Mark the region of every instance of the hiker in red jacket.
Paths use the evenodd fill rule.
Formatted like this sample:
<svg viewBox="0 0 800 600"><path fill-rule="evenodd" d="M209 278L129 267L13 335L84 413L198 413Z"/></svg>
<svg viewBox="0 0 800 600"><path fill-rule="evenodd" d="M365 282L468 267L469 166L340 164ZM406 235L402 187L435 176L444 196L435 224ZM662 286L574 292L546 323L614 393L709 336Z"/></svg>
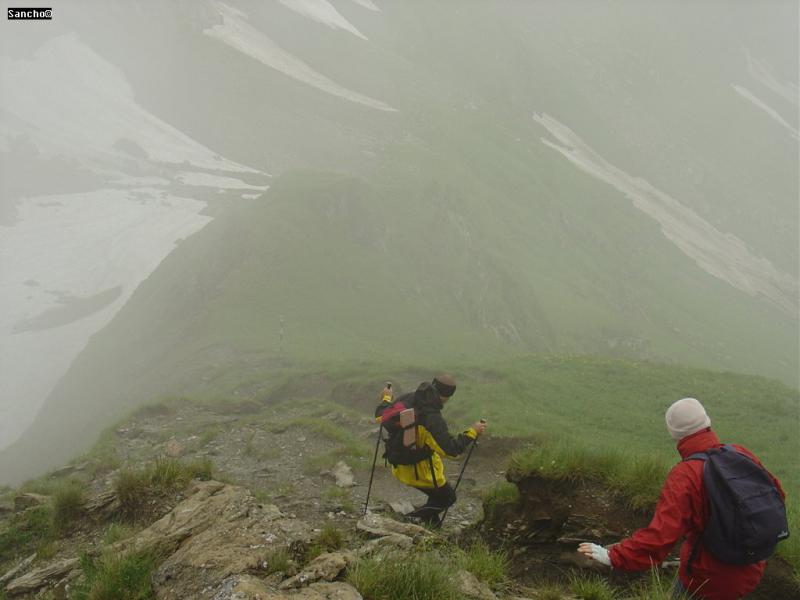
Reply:
<svg viewBox="0 0 800 600"><path fill-rule="evenodd" d="M678 540L686 538L680 549L680 569L674 590L676 598L681 592L707 600L735 600L743 597L755 588L764 573L765 561L750 564L738 565L723 562L714 557L698 539L709 520L709 502L703 482L704 461L699 460L682 460L670 471L660 495L653 518L648 526L637 531L630 537L606 549L596 544L584 543L579 546L579 552L599 563L624 571L645 570L662 563ZM683 459L695 454L724 446L711 428L710 419L700 402L692 398L685 398L674 403L666 412L666 424L670 434L677 442L677 449ZM757 458L746 448L734 444L735 449L761 466ZM781 496L785 497L779 481L769 474ZM696 547L694 557L690 556Z"/></svg>

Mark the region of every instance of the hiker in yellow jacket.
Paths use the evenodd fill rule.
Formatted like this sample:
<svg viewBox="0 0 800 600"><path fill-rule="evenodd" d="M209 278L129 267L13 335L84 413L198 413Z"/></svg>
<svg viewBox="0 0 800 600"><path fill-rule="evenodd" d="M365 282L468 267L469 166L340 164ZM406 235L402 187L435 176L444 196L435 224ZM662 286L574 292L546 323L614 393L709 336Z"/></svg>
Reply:
<svg viewBox="0 0 800 600"><path fill-rule="evenodd" d="M442 457L455 458L464 452L474 440L485 431L486 422L478 422L455 437L451 435L441 413L443 406L456 391L456 383L450 375L437 375L432 382L421 383L416 391L399 398L398 402L403 401L407 407L413 407L415 413L416 443L413 448L404 447L401 433L389 436L386 446L386 458L392 465L392 473L401 482L419 490L429 496L426 504L406 516L431 524L439 524L439 515L456 501L455 491L446 480Z"/></svg>

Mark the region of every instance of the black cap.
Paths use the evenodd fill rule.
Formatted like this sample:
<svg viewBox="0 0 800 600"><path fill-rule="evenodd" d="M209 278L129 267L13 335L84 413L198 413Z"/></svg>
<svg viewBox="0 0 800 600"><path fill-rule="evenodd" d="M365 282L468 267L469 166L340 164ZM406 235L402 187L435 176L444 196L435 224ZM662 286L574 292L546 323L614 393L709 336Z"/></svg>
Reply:
<svg viewBox="0 0 800 600"><path fill-rule="evenodd" d="M456 392L456 381L450 376L445 374L440 374L433 378L432 384L439 395L445 397L450 397Z"/></svg>

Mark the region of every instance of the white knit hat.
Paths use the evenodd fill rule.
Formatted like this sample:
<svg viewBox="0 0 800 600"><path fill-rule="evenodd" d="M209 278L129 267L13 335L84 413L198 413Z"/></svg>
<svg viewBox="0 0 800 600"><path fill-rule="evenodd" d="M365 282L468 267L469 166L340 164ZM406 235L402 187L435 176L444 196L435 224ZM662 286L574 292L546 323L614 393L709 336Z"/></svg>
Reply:
<svg viewBox="0 0 800 600"><path fill-rule="evenodd" d="M693 398L684 398L673 403L666 411L666 425L669 432L673 439L680 440L687 436L706 428L710 427L711 421L701 403L697 400Z"/></svg>

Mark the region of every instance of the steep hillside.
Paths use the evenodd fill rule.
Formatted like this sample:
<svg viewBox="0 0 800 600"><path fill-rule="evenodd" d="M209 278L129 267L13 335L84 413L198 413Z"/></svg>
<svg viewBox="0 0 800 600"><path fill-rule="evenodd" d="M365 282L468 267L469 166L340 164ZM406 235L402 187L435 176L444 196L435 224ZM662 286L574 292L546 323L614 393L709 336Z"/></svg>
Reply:
<svg viewBox="0 0 800 600"><path fill-rule="evenodd" d="M125 94L125 106L194 141L211 165L249 165L273 173L269 191L257 198L239 188L202 231L183 240L78 356L79 347L60 353L64 367L76 357L21 442L0 455L0 477L19 478L27 469L40 470L90 443L101 427L150 397L190 391L206 395L256 387L268 375L323 371L330 362L449 365L484 364L531 352L607 355L764 375L796 386L798 360L797 127L793 91L796 55L786 51L785 40L792 39L792 6L779 6L766 17L756 7L738 6L723 15L706 5L689 14L661 3L613 2L597 5L514 4L501 11L475 3L459 7L334 2L226 4L210 0L188 7L166 3L150 12L111 2L97 13L101 28L73 19L64 25L98 56ZM104 135L103 153L159 155L162 146L146 143L141 127ZM69 147L54 118L52 135L38 137L14 120L13 139L30 137L45 155L52 138ZM13 332L18 323L8 323L7 339L17 344L30 331ZM757 16L768 19L774 37L751 26ZM59 322L44 319L48 327L38 334L57 334ZM97 75L75 65L78 79ZM37 398L14 406L39 406ZM23 298L25 278L15 282ZM522 404L523 395L503 400Z"/></svg>

